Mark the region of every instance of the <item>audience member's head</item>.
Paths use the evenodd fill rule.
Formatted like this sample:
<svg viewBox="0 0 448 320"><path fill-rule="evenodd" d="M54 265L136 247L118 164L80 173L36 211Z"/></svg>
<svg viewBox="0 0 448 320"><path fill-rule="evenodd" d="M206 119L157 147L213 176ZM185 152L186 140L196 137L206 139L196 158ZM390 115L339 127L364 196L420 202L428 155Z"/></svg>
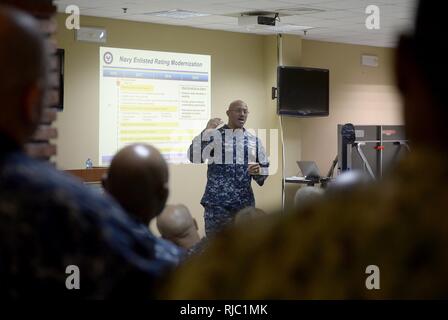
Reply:
<svg viewBox="0 0 448 320"><path fill-rule="evenodd" d="M43 104L43 100L47 82L48 58L48 52L37 21L26 13L11 8L0 6L0 41L2 48L0 52L0 96L2 100L0 123L0 131L19 144L23 144L29 138L36 128L41 116Z"/></svg>
<svg viewBox="0 0 448 320"><path fill-rule="evenodd" d="M324 193L324 190L320 188L309 186L305 186L300 188L296 191L294 198L294 206L297 208L302 207L309 204L314 202L320 199Z"/></svg>
<svg viewBox="0 0 448 320"><path fill-rule="evenodd" d="M408 136L413 147L431 147L447 153L448 130L446 128L446 120L448 116L448 98L447 91L448 87L445 78L448 69L448 65L444 59L446 50L444 41L440 41L440 30L444 30L445 22L445 12L434 6L434 2L428 1L420 1L418 9L414 33L400 37L396 60L396 72L398 85L403 97L405 122Z"/></svg>
<svg viewBox="0 0 448 320"><path fill-rule="evenodd" d="M258 208L254 207L246 207L241 210L236 214L235 219L235 224L239 225L245 223L249 222L252 220L260 217L266 215L266 212Z"/></svg>
<svg viewBox="0 0 448 320"><path fill-rule="evenodd" d="M326 191L326 193L331 194L354 191L356 189L363 186L366 186L374 180L361 170L350 170L343 173L339 175L328 184Z"/></svg>
<svg viewBox="0 0 448 320"><path fill-rule="evenodd" d="M168 186L168 167L163 157L157 149L149 145L143 144L134 144L123 148L113 158L106 176L103 181L104 188L116 199L127 212L135 217L143 223L147 224L163 210L169 193Z"/></svg>
<svg viewBox="0 0 448 320"><path fill-rule="evenodd" d="M184 205L167 205L160 215L157 218L157 227L163 238L171 241L181 247L188 249L192 247L201 240L198 231L198 226L196 221L192 216L188 208Z"/></svg>
<svg viewBox="0 0 448 320"><path fill-rule="evenodd" d="M91 192L83 184L56 170L53 166L32 159L17 149L30 138L40 120L46 99L48 59L49 55L39 23L26 13L0 5L0 96L2 100L0 111L0 296L11 299L30 298L88 298L92 299L147 296L152 294L156 282L165 271L176 263L175 250L166 249L163 256L156 254L167 248L156 238L134 232L136 224L128 218L114 202ZM132 177L139 161L134 160L137 165L126 170ZM15 1L18 5L27 3L34 9L33 1ZM133 183L128 188L135 192Z"/></svg>
<svg viewBox="0 0 448 320"><path fill-rule="evenodd" d="M280 216L277 221L272 221L271 228L253 228L252 234L238 230L230 230L209 247L209 251L203 256L184 266L186 272L173 281L174 294L170 298L183 299L232 299L280 298L311 299L371 298L392 299L439 299L448 296L448 277L445 271L448 265L447 242L447 206L446 197L448 190L444 177L448 175L447 160L448 129L445 123L448 116L448 97L447 82L443 78L448 70L448 63L444 59L445 43L439 39L445 23L445 12L433 1L420 0L415 31L412 36L403 36L400 41L396 59L398 82L403 98L407 133L413 147L410 155L387 177L374 186L348 194L339 194L313 206L297 211L303 214ZM358 186L359 178L349 173L338 181L341 190ZM196 273L205 281L189 282ZM215 261L214 257L219 257L219 262L211 266L203 262ZM376 291L369 287L369 280L371 285L376 282ZM253 277L247 276L249 268Z"/></svg>

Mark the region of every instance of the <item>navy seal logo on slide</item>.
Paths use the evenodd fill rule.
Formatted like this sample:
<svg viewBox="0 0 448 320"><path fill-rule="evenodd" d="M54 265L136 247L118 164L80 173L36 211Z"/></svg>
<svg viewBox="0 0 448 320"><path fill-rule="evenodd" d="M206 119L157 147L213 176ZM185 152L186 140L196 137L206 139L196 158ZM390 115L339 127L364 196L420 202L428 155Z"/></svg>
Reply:
<svg viewBox="0 0 448 320"><path fill-rule="evenodd" d="M106 52L105 54L104 52L103 59L106 64L111 64L113 61L113 57L112 53L109 52Z"/></svg>

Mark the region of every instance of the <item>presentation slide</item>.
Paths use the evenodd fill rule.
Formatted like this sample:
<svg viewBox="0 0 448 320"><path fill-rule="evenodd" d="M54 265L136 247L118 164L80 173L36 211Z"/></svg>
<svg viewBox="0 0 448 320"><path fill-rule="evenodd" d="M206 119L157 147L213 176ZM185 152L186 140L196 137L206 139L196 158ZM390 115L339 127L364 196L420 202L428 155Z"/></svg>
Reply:
<svg viewBox="0 0 448 320"><path fill-rule="evenodd" d="M99 166L108 166L116 151L129 144L140 142L148 143L158 148L169 163L188 163L186 152L193 138L202 131L210 117L211 93L211 59L209 55L202 55L100 47L100 63Z"/></svg>

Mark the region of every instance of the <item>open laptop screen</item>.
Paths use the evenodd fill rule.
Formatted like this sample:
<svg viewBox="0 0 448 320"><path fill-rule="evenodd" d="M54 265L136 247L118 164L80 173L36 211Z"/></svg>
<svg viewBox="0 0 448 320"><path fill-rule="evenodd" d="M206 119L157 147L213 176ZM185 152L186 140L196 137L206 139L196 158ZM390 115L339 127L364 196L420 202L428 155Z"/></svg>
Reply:
<svg viewBox="0 0 448 320"><path fill-rule="evenodd" d="M297 161L297 163L302 174L305 178L310 179L317 179L321 178L319 170L315 162L313 161Z"/></svg>

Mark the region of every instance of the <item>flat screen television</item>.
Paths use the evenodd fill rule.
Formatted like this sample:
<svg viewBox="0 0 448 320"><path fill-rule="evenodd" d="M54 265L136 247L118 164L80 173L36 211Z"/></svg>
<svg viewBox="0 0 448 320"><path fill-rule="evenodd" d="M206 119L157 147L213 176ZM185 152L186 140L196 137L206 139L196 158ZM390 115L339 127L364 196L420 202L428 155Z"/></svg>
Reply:
<svg viewBox="0 0 448 320"><path fill-rule="evenodd" d="M284 115L302 117L316 117L329 115L329 69L324 69L297 67L279 66L277 70L277 114Z"/></svg>

